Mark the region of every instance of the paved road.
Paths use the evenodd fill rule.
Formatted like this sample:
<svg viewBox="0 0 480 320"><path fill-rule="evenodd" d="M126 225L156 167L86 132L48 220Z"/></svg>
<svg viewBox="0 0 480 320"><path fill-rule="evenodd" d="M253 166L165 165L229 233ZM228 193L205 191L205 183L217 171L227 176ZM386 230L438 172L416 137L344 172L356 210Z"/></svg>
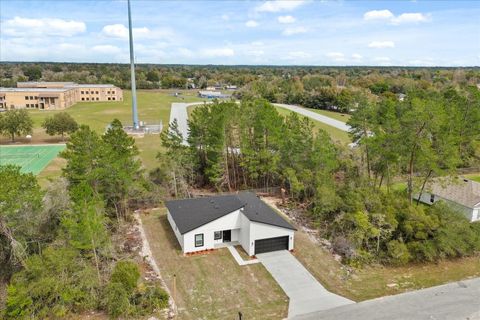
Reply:
<svg viewBox="0 0 480 320"><path fill-rule="evenodd" d="M170 116L169 123L172 123L176 118L177 120L179 130L182 134L184 139L184 144L187 144L187 139L189 134L188 125L188 116L187 107L194 105L203 104L206 102L197 102L193 103L172 103L171 106Z"/></svg>
<svg viewBox="0 0 480 320"><path fill-rule="evenodd" d="M335 320L339 319L360 320L384 320L382 319L394 320L476 320L480 319L480 278L468 280L406 293L397 295L370 300L355 304L340 307L329 310L294 317L295 320Z"/></svg>
<svg viewBox="0 0 480 320"><path fill-rule="evenodd" d="M290 252L284 250L265 253L256 255L260 261L272 275L290 299L288 316L292 317L317 311L329 309L348 304L355 303L352 301L327 291L305 268Z"/></svg>
<svg viewBox="0 0 480 320"><path fill-rule="evenodd" d="M304 108L292 105L280 104L274 104L274 105L293 111L317 121L321 122L341 130L349 132L350 127L343 122L314 112ZM188 135L188 117L187 108L192 105L202 104L205 102L198 102L194 103L172 103L171 107L170 118L170 124L176 117L179 129L183 136L186 144L186 142Z"/></svg>
<svg viewBox="0 0 480 320"><path fill-rule="evenodd" d="M310 118L317 121L321 122L346 132L350 131L350 126L341 121L322 115L301 107L296 106L292 105L282 104L275 104L273 105L277 106L293 111Z"/></svg>

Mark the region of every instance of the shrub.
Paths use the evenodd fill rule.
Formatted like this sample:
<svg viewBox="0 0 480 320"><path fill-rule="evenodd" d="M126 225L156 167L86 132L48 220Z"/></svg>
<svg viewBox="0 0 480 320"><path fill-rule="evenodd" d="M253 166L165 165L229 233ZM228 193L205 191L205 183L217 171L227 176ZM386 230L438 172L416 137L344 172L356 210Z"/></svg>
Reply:
<svg viewBox="0 0 480 320"><path fill-rule="evenodd" d="M134 296L132 302L135 306L135 313L138 315L147 315L159 310L166 308L168 305L169 296L165 291L158 286L154 285L142 287L142 290L138 290Z"/></svg>
<svg viewBox="0 0 480 320"><path fill-rule="evenodd" d="M106 307L108 314L112 317L116 318L123 315L127 315L129 311L130 307L129 295L128 293L122 284L117 282L113 282L108 285L106 289Z"/></svg>
<svg viewBox="0 0 480 320"><path fill-rule="evenodd" d="M410 261L411 257L411 256L406 245L401 241L397 240L393 240L387 243L387 251L389 258L389 260L392 264L397 265L404 265Z"/></svg>
<svg viewBox="0 0 480 320"><path fill-rule="evenodd" d="M119 261L115 266L111 276L110 283L118 283L122 285L126 292L130 295L136 287L140 277L140 273L137 265L132 261Z"/></svg>

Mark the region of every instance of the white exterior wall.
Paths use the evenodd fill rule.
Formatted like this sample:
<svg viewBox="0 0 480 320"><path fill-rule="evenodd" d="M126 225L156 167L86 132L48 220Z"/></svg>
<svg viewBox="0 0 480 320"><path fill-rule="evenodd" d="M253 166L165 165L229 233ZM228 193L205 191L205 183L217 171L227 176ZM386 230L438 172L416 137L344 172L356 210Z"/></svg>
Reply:
<svg viewBox="0 0 480 320"><path fill-rule="evenodd" d="M252 255L249 250L251 242L250 239L250 225L251 223L249 219L242 213L240 216L241 227L241 231L240 236L238 241L242 246L245 251L250 255Z"/></svg>
<svg viewBox="0 0 480 320"><path fill-rule="evenodd" d="M224 240L214 240L214 231L232 230L231 237L231 241L239 241L240 234L240 230L234 230L241 228L241 217L242 215L239 209L229 214L206 224L187 233L183 234L183 252L186 253L194 252L209 249L213 249L216 243L220 243ZM201 247L195 247L195 234L202 234L203 232L204 238L204 245Z"/></svg>
<svg viewBox="0 0 480 320"><path fill-rule="evenodd" d="M470 220L471 222L475 221L480 220L480 215L479 208L470 208L457 203L447 199L441 197L435 194L434 199L434 203L435 203L441 200L444 201L457 210L464 214L466 218ZM420 202L430 205L432 205L431 198L431 194L427 192L423 192L421 197L420 198ZM413 198L418 199L418 195L417 195Z"/></svg>
<svg viewBox="0 0 480 320"><path fill-rule="evenodd" d="M255 252L254 241L263 239L270 238L285 236L289 236L289 245L288 250L294 250L294 230L284 228L266 224L255 222L250 222L250 243L248 250L244 247L250 256L253 256Z"/></svg>
<svg viewBox="0 0 480 320"><path fill-rule="evenodd" d="M183 237L180 233L177 226L176 225L170 214L170 213L167 208L167 218L172 228L179 243L182 248L183 252L185 252L184 250Z"/></svg>

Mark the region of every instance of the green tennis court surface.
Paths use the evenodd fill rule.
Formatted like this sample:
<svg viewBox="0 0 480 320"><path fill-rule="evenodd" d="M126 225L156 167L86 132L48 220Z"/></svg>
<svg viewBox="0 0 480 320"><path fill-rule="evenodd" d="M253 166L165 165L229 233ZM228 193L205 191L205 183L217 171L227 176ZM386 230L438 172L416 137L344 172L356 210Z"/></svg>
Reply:
<svg viewBox="0 0 480 320"><path fill-rule="evenodd" d="M28 146L0 146L0 165L14 164L21 167L21 171L26 173L30 172L36 175L40 173L58 154L61 151L65 148L65 145L32 145Z"/></svg>

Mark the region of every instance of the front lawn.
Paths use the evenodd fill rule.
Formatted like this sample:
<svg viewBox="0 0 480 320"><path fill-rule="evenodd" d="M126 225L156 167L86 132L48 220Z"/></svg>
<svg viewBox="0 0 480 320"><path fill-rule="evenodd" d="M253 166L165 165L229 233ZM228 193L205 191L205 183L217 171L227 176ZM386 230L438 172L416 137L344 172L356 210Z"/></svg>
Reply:
<svg viewBox="0 0 480 320"><path fill-rule="evenodd" d="M176 238L166 218L166 210L162 208L141 217L150 246L163 277L173 294L173 278L176 274L176 290L175 299L178 309L178 319L237 319L239 311L244 315L244 319L281 319L287 316L288 310L288 298L269 273L261 264L239 266L235 261L228 250L224 248L205 255L184 257Z"/></svg>

